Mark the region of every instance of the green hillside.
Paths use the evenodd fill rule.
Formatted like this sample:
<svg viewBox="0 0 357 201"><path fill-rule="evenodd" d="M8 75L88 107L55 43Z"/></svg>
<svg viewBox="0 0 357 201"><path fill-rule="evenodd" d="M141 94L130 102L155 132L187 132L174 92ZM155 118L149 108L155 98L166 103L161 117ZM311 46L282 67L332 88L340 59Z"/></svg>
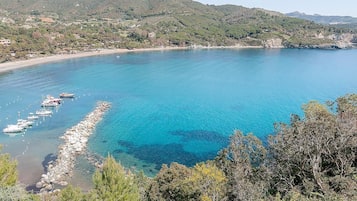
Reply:
<svg viewBox="0 0 357 201"><path fill-rule="evenodd" d="M208 9L202 4L189 0L104 0L100 1L90 0L81 0L77 1L65 0L57 1L59 0L20 0L16 1L8 0L0 0L0 7L6 10L9 10L20 13L24 15L33 13L34 12L41 14L48 14L55 13L62 20L67 20L69 21L77 19L86 19L90 17L101 18L115 18L119 19L132 18L138 18L155 15L176 14L188 12L192 13L199 12L211 12L214 10Z"/></svg>
<svg viewBox="0 0 357 201"><path fill-rule="evenodd" d="M306 48L344 48L353 46L352 41L357 41L352 33L344 29L316 24L310 21L288 17L280 13L258 9L250 9L239 6L227 5L220 6L206 5L190 0L105 0L101 1L87 0L72 1L66 0L19 0L15 1L5 0L0 0L0 27L0 34L1 38L12 40L11 46L5 49L0 61L5 61L23 58L30 52L34 55L82 51L86 51L99 48L130 48L168 46L257 46L269 48L273 47ZM16 56L8 56L15 52Z"/></svg>

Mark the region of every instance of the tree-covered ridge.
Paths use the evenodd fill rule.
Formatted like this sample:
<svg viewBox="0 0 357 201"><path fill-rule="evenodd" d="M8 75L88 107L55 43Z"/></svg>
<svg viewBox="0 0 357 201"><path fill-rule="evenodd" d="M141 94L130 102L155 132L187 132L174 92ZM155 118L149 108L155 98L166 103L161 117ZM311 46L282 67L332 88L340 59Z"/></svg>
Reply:
<svg viewBox="0 0 357 201"><path fill-rule="evenodd" d="M2 45L0 57L0 62L22 59L44 55L90 51L100 48L139 48L169 46L182 46L186 47L199 46L251 46L268 47L319 48L339 48L352 47L357 40L350 30L316 24L310 21L287 17L279 13L258 9L250 9L239 6L227 5L222 6L206 5L190 0L108 0L101 1L83 0L74 2L66 0L61 1L51 0L46 1L38 0L14 1L0 0L0 39L10 40L12 44Z"/></svg>
<svg viewBox="0 0 357 201"><path fill-rule="evenodd" d="M291 12L293 13L288 13L286 14L287 16L315 22L315 23L324 24L330 25L331 27L335 27L339 29L351 30L356 31L357 29L357 19L356 17L346 16L328 16L313 14L315 15L309 15L304 13L296 12Z"/></svg>
<svg viewBox="0 0 357 201"><path fill-rule="evenodd" d="M228 200L302 200L310 201L321 200L357 200L357 93L338 98L336 101L323 104L313 101L303 106L304 116L292 115L290 124L276 123L276 133L269 137L268 143L264 146L261 140L251 133L246 135L237 130L231 137L229 145L220 151L214 160L198 163L193 167L189 167L176 163L168 165L164 164L158 174L153 178L146 177L142 172L135 174L125 169L110 156L106 160L102 168L97 170L93 176L94 188L88 192L84 193L78 188L70 186L50 194L34 195L28 194L18 186L13 178L16 174L13 167L16 163L5 154L0 154L0 200L49 200L53 201L62 200L86 201L99 200L109 201L116 200L144 200L148 201L185 200L219 201ZM12 167L10 172L5 173L8 167Z"/></svg>
<svg viewBox="0 0 357 201"><path fill-rule="evenodd" d="M327 24L353 24L357 23L357 19L356 17L346 16L327 16L315 14L313 15L309 15L304 13L296 12L291 12L293 13L288 13L285 15L292 17L303 19L316 22L316 23Z"/></svg>

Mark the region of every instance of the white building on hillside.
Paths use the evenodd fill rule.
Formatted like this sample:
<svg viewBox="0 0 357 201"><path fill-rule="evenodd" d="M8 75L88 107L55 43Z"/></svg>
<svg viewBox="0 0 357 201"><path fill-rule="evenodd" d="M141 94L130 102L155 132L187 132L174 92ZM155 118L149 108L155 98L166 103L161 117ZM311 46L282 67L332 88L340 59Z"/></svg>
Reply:
<svg viewBox="0 0 357 201"><path fill-rule="evenodd" d="M0 38L0 45L6 46L10 46L11 44L11 40L10 39L6 39L2 38L1 40Z"/></svg>

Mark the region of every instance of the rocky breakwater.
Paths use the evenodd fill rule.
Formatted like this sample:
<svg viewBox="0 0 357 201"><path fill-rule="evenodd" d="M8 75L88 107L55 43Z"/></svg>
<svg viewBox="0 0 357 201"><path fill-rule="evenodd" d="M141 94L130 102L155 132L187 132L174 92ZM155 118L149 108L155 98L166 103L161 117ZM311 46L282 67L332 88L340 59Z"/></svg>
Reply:
<svg viewBox="0 0 357 201"><path fill-rule="evenodd" d="M68 185L67 180L71 177L73 173L73 169L75 165L76 156L85 153L86 148L89 136L92 134L95 129L97 124L101 121L104 115L111 105L107 102L98 102L96 108L90 113L79 123L66 131L60 138L64 140L64 143L60 145L58 149L59 151L56 160L49 162L48 167L47 173L42 175L41 180L36 184L36 188L40 188L40 192L53 191L56 184L63 186Z"/></svg>

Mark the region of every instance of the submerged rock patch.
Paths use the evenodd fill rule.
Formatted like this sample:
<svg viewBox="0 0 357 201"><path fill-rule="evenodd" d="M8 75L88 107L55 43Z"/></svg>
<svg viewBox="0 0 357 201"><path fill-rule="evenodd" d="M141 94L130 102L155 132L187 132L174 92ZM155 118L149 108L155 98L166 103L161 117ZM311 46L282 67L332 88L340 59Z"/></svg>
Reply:
<svg viewBox="0 0 357 201"><path fill-rule="evenodd" d="M158 144L136 145L132 142L124 141L118 141L119 146L123 146L128 150L117 149L112 152L114 156L121 153L126 153L131 155L138 159L151 164L156 164L155 168L158 172L161 168L162 164L169 164L172 162L176 162L187 165L187 166L191 166L195 165L199 161L203 161L209 159L213 159L217 152L205 152L200 154L192 153L185 150L182 144L175 143L165 144Z"/></svg>
<svg viewBox="0 0 357 201"><path fill-rule="evenodd" d="M229 138L219 133L214 131L200 130L187 130L189 131L183 130L177 130L175 131L171 131L170 133L171 135L180 136L182 137L182 141L185 142L196 140L203 141L211 142L224 145L227 145L229 141Z"/></svg>

